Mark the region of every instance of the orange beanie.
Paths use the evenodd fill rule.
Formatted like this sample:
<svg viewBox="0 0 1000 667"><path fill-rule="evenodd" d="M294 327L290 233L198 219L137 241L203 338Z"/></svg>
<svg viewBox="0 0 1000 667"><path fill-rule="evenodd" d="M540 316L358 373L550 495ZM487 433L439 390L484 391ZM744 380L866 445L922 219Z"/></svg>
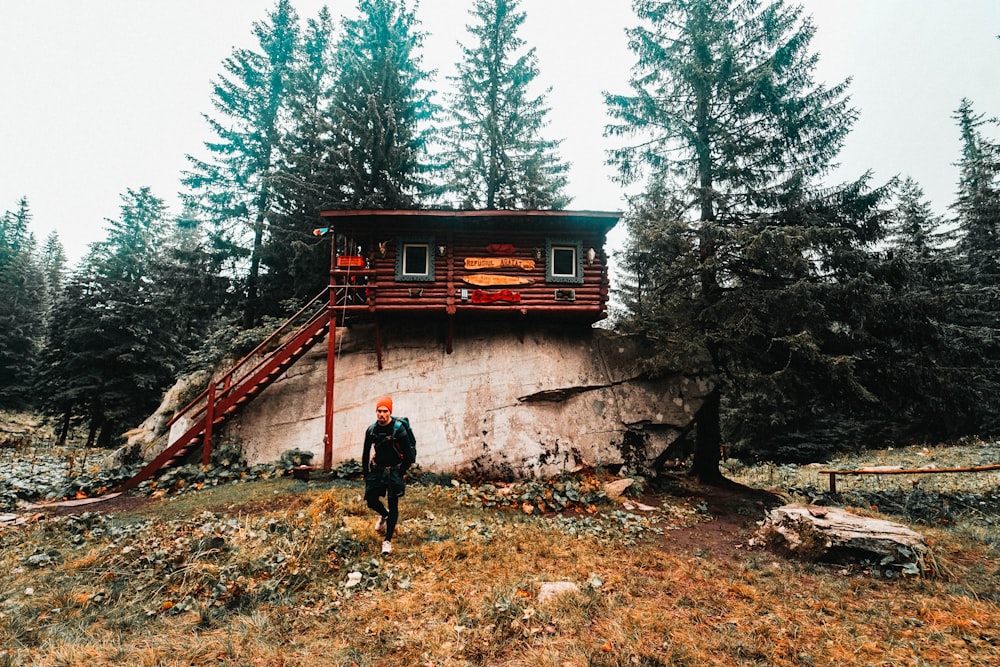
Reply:
<svg viewBox="0 0 1000 667"><path fill-rule="evenodd" d="M386 396L379 399L376 405L376 409L383 406L387 408L391 414L392 410L392 400L390 396Z"/></svg>

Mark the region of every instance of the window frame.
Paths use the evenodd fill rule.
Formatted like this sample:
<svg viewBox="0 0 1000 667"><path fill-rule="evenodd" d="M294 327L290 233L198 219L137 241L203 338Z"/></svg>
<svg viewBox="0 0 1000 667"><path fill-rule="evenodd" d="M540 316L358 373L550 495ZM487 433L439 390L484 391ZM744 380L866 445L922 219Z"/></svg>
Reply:
<svg viewBox="0 0 1000 667"><path fill-rule="evenodd" d="M546 282L569 284L582 284L584 280L583 265L582 240L546 239ZM572 250L574 254L574 274L555 274L554 269L554 253L558 250Z"/></svg>
<svg viewBox="0 0 1000 667"><path fill-rule="evenodd" d="M398 282L433 282L435 278L435 267L434 238L429 236L408 236L397 238L395 264L395 277ZM426 253L426 273L404 273L406 248L415 246L424 246Z"/></svg>

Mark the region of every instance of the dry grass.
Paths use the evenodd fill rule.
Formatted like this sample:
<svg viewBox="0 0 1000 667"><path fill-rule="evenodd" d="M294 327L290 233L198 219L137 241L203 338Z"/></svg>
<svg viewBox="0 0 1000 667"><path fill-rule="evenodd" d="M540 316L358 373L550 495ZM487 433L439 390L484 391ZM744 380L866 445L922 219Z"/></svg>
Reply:
<svg viewBox="0 0 1000 667"><path fill-rule="evenodd" d="M933 528L922 529L953 576L946 579L886 579L842 572L839 568L790 562L762 551L742 550L733 558L675 547L674 532L635 521L643 530L616 538L612 513L584 516L576 524L514 512L467 507L451 490L412 486L402 504L403 517L390 559L378 558L379 540L357 483L334 486L276 480L215 489L144 507L140 513L66 517L0 533L0 617L0 665L263 665L452 666L867 665L1000 665L998 567L987 545ZM571 581L580 588L544 603L537 598L541 583ZM666 507L660 518L685 515L683 508ZM350 573L361 573L358 585L349 585Z"/></svg>

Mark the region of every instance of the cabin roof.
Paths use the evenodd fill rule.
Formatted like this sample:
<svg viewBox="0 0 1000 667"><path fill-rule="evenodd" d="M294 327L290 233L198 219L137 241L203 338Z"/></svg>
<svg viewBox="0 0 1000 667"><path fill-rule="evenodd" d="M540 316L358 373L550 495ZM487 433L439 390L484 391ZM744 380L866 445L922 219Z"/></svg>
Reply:
<svg viewBox="0 0 1000 667"><path fill-rule="evenodd" d="M357 209L353 210L325 210L320 215L339 232L370 229L376 225L390 225L395 228L418 230L459 228L487 230L496 227L507 229L543 229L560 230L585 229L605 234L613 228L622 216L622 212L553 210L460 210L438 209L398 210Z"/></svg>

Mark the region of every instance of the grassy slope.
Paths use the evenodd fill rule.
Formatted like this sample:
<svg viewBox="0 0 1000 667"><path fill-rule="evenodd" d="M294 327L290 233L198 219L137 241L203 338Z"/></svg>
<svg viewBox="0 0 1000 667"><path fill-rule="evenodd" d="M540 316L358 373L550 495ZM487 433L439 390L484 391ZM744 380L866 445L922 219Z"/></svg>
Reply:
<svg viewBox="0 0 1000 667"><path fill-rule="evenodd" d="M711 524L695 510L699 497L663 496L654 521L638 519L609 505L567 520L473 507L462 493L436 487L411 486L402 505L403 519L391 558L379 559L371 513L363 506L360 483L295 483L288 478L227 486L144 504L130 511L49 518L21 529L0 531L0 585L0 665L552 665L747 665L1000 664L997 550L970 534L920 526L949 575L934 579L885 579L828 566L798 563L745 547L731 555L701 546L697 539ZM540 583L566 580L581 588L547 603L537 599ZM360 573L360 583L350 587L349 574Z"/></svg>

